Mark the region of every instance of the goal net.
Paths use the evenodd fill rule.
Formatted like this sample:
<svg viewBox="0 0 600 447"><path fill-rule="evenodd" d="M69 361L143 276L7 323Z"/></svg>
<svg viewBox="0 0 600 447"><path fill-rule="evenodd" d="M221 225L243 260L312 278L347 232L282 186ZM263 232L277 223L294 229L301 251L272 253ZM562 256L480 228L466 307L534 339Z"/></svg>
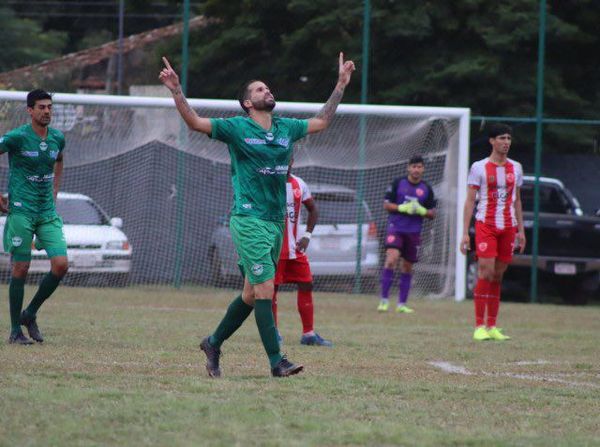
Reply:
<svg viewBox="0 0 600 447"><path fill-rule="evenodd" d="M171 98L132 97L97 95L55 94L52 126L64 132L67 141L62 186L57 208L63 213L72 281L110 286L130 284L170 284L176 287L191 284L237 287L241 284L236 256L227 227L232 198L229 155L226 145L184 128ZM449 108L341 105L331 126L326 131L306 137L295 144L293 173L308 183L321 214L308 250L316 287L334 291L378 293L380 272L383 264L387 213L383 208L385 190L396 177L406 175L408 159L420 153L425 159L425 180L433 187L437 200L437 217L424 225L418 263L414 265L413 295L464 298L464 260L457 252L458 236L462 233L462 210L468 165L469 109ZM30 121L25 108L25 92L4 92L0 92L0 135ZM209 100L190 100L190 104L205 116L218 117L236 116L242 112L237 101ZM320 110L321 104L297 103L277 103L276 114L308 119ZM47 268L44 252L34 251L32 273ZM0 158L0 181L6 190L8 171L8 156ZM9 262L4 254L3 269Z"/></svg>

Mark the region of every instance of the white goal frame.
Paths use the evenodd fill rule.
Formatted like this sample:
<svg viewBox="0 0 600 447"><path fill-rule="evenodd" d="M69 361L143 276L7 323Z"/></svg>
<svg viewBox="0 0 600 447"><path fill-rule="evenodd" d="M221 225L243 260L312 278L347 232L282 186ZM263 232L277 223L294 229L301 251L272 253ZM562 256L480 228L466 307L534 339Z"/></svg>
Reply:
<svg viewBox="0 0 600 447"><path fill-rule="evenodd" d="M456 215L456 241L461 241L463 230L463 206L466 196L467 180L469 161L470 108L405 106L373 105L342 104L337 108L337 113L350 115L373 114L394 117L419 117L432 116L459 120L458 139L459 150L458 157ZM90 105L175 108L173 98L81 94L57 93L53 95L53 101L58 104L62 103L84 105ZM466 296L466 262L457 245L455 249L455 284L454 297L456 301L463 301ZM194 108L206 110L226 110L239 111L239 103L235 100L188 99L189 104ZM317 113L322 107L322 103L288 102L277 102L277 112L300 113ZM0 91L0 101L25 101L27 92L21 91Z"/></svg>

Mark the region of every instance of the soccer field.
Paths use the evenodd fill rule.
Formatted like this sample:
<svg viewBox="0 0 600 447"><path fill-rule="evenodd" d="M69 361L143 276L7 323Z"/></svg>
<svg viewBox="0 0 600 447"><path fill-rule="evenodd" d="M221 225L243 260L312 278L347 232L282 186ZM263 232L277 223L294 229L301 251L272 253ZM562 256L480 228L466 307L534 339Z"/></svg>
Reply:
<svg viewBox="0 0 600 447"><path fill-rule="evenodd" d="M504 343L471 341L472 303L439 302L412 300L416 314L376 314L376 297L315 293L317 330L335 342L334 349L299 346L300 321L295 308L295 293L280 294L280 324L286 350L291 360L305 364L305 372L287 379L272 379L252 315L224 347L222 380L210 380L205 374L204 357L197 347L201 337L214 328L235 292L219 289L128 288L123 290L62 287L43 307L38 320L47 340L44 344L26 347L0 344L0 446L165 445L419 445L509 445L564 446L600 445L600 309L544 305L502 304L499 323L514 340ZM5 340L9 333L7 291L3 286L0 330ZM28 285L26 297L34 291Z"/></svg>

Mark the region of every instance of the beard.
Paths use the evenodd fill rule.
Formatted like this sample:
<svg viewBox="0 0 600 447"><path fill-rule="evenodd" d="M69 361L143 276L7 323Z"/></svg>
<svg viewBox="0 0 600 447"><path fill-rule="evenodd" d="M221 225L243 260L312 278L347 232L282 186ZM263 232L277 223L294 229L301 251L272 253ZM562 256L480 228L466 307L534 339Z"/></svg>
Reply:
<svg viewBox="0 0 600 447"><path fill-rule="evenodd" d="M263 100L253 103L254 109L258 111L264 111L271 112L275 107L276 103L274 99L270 99L272 100Z"/></svg>

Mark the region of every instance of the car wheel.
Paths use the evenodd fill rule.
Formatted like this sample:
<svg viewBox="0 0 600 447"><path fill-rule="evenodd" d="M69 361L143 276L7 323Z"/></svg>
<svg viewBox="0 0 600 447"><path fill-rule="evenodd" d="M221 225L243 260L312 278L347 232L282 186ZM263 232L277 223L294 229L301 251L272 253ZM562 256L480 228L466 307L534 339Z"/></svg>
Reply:
<svg viewBox="0 0 600 447"><path fill-rule="evenodd" d="M587 290L583 286L584 282L584 278L581 274L577 276L566 278L558 278L557 288L560 295L565 303L573 305L583 305L587 304L589 296Z"/></svg>

